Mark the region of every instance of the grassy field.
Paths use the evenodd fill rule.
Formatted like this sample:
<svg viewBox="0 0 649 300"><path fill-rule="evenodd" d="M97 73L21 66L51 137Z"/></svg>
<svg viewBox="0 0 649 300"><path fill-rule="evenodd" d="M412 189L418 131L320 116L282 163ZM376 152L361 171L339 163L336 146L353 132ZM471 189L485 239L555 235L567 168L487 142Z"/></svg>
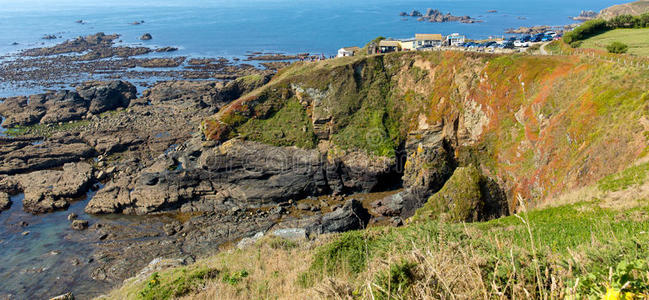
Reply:
<svg viewBox="0 0 649 300"><path fill-rule="evenodd" d="M604 33L590 38L584 41L580 48L593 48L606 50L606 46L616 41L624 43L629 46L629 51L628 53L645 56L649 56L649 28L643 29L618 29L610 31Z"/></svg>

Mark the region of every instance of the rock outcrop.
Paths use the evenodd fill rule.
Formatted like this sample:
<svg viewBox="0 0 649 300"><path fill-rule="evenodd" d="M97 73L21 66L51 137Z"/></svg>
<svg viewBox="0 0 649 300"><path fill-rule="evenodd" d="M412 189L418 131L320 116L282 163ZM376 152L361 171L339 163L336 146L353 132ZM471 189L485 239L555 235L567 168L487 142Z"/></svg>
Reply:
<svg viewBox="0 0 649 300"><path fill-rule="evenodd" d="M112 46L114 40L118 38L119 34L107 35L102 32L84 37L79 37L51 47L30 49L23 51L22 54L26 56L44 56L69 53L79 53L91 50Z"/></svg>
<svg viewBox="0 0 649 300"><path fill-rule="evenodd" d="M9 209L12 203L8 194L4 192L0 192L0 212L5 211L3 210Z"/></svg>
<svg viewBox="0 0 649 300"><path fill-rule="evenodd" d="M309 226L306 230L309 235L315 234L336 233L354 230L363 229L368 223L371 217L368 211L363 207L361 202L352 198L346 202L343 207L325 215L318 219L315 224Z"/></svg>
<svg viewBox="0 0 649 300"><path fill-rule="evenodd" d="M88 145L80 138L65 134L59 134L41 142L37 139L6 139L0 140L0 174L14 174L54 168L62 166L66 163L73 162L77 162L85 158L91 157L95 155L95 150Z"/></svg>
<svg viewBox="0 0 649 300"><path fill-rule="evenodd" d="M148 33L143 34L140 38L140 40L150 40L152 39L152 35Z"/></svg>
<svg viewBox="0 0 649 300"><path fill-rule="evenodd" d="M422 14L419 10L414 10L410 13L402 12L398 15L403 16L417 17L419 21L426 21L435 23L454 22L469 23L473 23L482 22L482 21L474 19L469 16L455 16L450 13L445 14L438 10L434 9L428 8L425 14Z"/></svg>
<svg viewBox="0 0 649 300"><path fill-rule="evenodd" d="M122 81L113 81L109 82L91 81L78 86L76 91L63 90L63 91L32 95L28 97L23 96L1 99L5 102L0 103L0 114L5 118L2 124L6 127L25 126L39 123L48 124L79 120L90 114L97 114L120 107L127 107L131 100L136 98L136 89L132 84Z"/></svg>
<svg viewBox="0 0 649 300"><path fill-rule="evenodd" d="M203 211L226 210L232 207L257 207L276 204L291 199L340 191L370 191L375 188L384 174L390 172L390 165L374 162L368 157L362 162L357 160L352 162L338 161L329 162L319 151L290 148L283 148L252 142L233 140L216 147L202 145L199 139L193 139L185 144L183 149L159 158L158 162L132 178L120 177L106 184L104 188L96 194L86 207L86 212L95 214L108 213L142 214L179 209L183 211ZM356 168L355 165L363 163L369 168Z"/></svg>
<svg viewBox="0 0 649 300"><path fill-rule="evenodd" d="M425 205L417 210L411 221L415 222L433 219L437 219L448 222L470 222L483 221L502 216L508 214L508 204L504 193L495 186L491 184L489 179L481 175L479 170L470 164L470 166L457 168L450 179L445 183L442 189L429 198Z"/></svg>
<svg viewBox="0 0 649 300"><path fill-rule="evenodd" d="M84 195L88 191L92 184L94 179L92 166L87 163L68 163L63 166L62 170L44 170L25 174L17 175L4 179L17 182L20 190L26 195L23 201L23 207L25 211L35 214L44 213L67 208L72 200Z"/></svg>

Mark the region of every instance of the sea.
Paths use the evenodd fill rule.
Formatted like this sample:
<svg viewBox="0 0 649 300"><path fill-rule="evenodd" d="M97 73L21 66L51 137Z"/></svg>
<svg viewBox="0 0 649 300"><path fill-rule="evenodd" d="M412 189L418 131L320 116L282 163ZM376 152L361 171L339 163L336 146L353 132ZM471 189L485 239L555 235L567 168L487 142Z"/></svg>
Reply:
<svg viewBox="0 0 649 300"><path fill-rule="evenodd" d="M383 0L134 0L0 0L0 55L11 53L24 49L60 43L62 39L42 40L43 35L55 34L66 39L98 32L119 33L125 43L159 46L175 46L181 49L176 55L197 56L241 57L249 51L258 51L333 55L340 47L361 46L379 36L398 38L412 37L416 33L461 33L474 40L503 35L506 29L533 25L562 25L574 23L569 17L578 15L581 10L599 10L617 3L612 0L437 0L433 1L415 0L405 1ZM428 7L456 15L467 15L484 22L475 24L418 22L415 18L398 16L400 12L409 12L416 9L424 13ZM147 32L153 35L153 40L141 42L138 37ZM136 21L145 21L139 25L131 25ZM83 25L74 22L83 19Z"/></svg>
<svg viewBox="0 0 649 300"><path fill-rule="evenodd" d="M564 25L574 23L570 18L585 10L597 11L617 3L611 0L545 0L541 1L521 0L414 0L406 1L384 0L117 0L108 1L86 0L0 0L0 68L2 59L8 59L23 49L48 46L79 36L100 32L121 34L123 43L129 45L174 46L179 48L177 56L242 58L249 52L304 53L334 55L340 47L361 46L379 36L398 38L412 37L416 33L463 34L472 39L504 36L505 29L538 25ZM104 292L112 285L90 280L78 274L70 274L70 258L87 257L92 251L92 244L84 240L83 234L71 230L66 217L71 211L94 223L98 217L83 215L83 207L95 192L90 192L86 198L74 203L69 211L37 216L33 216L22 211L22 195L13 196L13 205L10 210L0 213L0 299L42 299L70 290L84 298ZM418 22L415 18L398 16L400 12L409 12L415 9L424 13L429 7L456 15L466 15L484 21L476 24ZM154 38L149 41L140 41L139 36L149 32ZM111 221L129 223L129 218L113 216ZM55 40L43 40L42 36L52 34L63 37ZM20 226L21 222L29 223L27 227ZM132 25L136 22L145 21L139 25Z"/></svg>

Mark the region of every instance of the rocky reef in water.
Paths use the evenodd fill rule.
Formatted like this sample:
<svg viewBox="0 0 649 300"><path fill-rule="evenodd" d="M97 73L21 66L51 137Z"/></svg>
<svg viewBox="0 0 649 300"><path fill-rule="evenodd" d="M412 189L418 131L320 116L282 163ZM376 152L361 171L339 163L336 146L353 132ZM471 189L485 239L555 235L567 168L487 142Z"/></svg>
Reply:
<svg viewBox="0 0 649 300"><path fill-rule="evenodd" d="M401 12L399 15L403 17L415 17L419 21L425 21L435 23L455 22L468 23L479 23L483 21L467 16L455 16L450 13L443 14L440 10L428 8L425 14L417 10L413 10L411 13Z"/></svg>

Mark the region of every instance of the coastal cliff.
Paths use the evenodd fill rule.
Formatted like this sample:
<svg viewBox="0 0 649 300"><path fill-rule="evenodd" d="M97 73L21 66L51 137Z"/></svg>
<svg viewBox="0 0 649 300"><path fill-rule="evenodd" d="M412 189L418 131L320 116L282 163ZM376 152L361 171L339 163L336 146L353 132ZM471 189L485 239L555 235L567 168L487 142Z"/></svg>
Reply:
<svg viewBox="0 0 649 300"><path fill-rule="evenodd" d="M281 72L267 85L231 103L214 116L203 121L203 132L208 140L219 142L259 142L278 147L293 146L305 149L316 149L330 161L343 161L351 153L361 153L365 160L389 162L389 169L399 169L403 163L403 185L417 196L419 203L441 188L456 167L472 164L506 192L508 211L516 211L518 195L534 204L564 191L587 185L632 163L645 153L647 117L645 107L649 82L643 72L625 72L610 63L597 63L573 57L503 56L454 52L427 53L405 53L338 60L316 64L297 64Z"/></svg>

